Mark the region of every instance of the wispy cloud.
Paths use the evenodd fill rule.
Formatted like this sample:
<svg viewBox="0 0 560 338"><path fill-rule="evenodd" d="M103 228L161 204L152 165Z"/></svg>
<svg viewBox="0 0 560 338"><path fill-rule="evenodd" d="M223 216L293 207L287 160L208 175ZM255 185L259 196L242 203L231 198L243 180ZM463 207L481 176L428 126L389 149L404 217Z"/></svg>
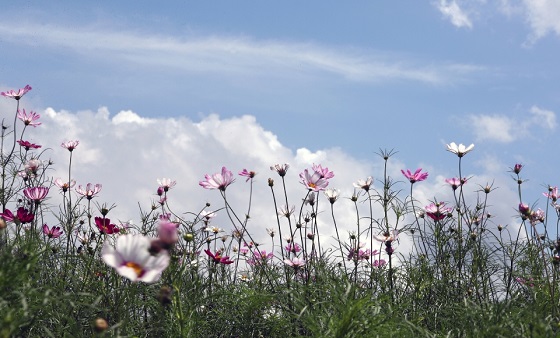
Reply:
<svg viewBox="0 0 560 338"><path fill-rule="evenodd" d="M449 20L455 26L461 28L465 27L468 28L472 28L473 26L472 22L468 15L464 11L455 0L450 1L444 0L440 0L436 5L437 9L443 14L445 18Z"/></svg>
<svg viewBox="0 0 560 338"><path fill-rule="evenodd" d="M0 34L4 40L14 44L30 44L72 52L83 57L99 59L106 63L121 64L132 64L151 68L190 72L208 72L224 74L273 74L282 77L295 72L306 74L334 74L350 81L376 82L390 80L409 80L435 84L446 83L460 79L469 73L478 71L483 67L449 62L422 65L410 59L390 57L371 50L342 50L334 46L324 46L312 43L256 40L248 37L230 36L180 36L145 34L139 32L95 26L69 27L47 24L43 25L21 22L15 24L4 20L0 25Z"/></svg>
<svg viewBox="0 0 560 338"><path fill-rule="evenodd" d="M477 141L487 140L502 143L510 143L516 140L526 137L532 132L546 130L555 130L557 126L556 115L553 111L543 109L533 105L528 112L530 114L525 118L516 118L504 115L497 114L491 115L469 115L469 122Z"/></svg>

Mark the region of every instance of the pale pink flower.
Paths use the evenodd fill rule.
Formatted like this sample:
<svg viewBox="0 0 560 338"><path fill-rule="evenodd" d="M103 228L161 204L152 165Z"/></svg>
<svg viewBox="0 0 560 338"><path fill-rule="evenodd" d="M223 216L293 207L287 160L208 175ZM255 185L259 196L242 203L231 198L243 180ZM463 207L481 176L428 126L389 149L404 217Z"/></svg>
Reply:
<svg viewBox="0 0 560 338"><path fill-rule="evenodd" d="M446 179L445 180L446 183L450 184L450 185L454 191L455 190L460 186L464 185L467 181L467 179L465 178L460 179L455 177L454 178L450 178Z"/></svg>
<svg viewBox="0 0 560 338"><path fill-rule="evenodd" d="M158 237L161 241L167 245L173 245L178 242L178 226L180 225L172 222L166 217L160 217L158 225Z"/></svg>
<svg viewBox="0 0 560 338"><path fill-rule="evenodd" d="M25 164L25 168L27 172L28 171L34 174L36 174L40 165L41 165L41 161L40 161L37 159L31 159Z"/></svg>
<svg viewBox="0 0 560 338"><path fill-rule="evenodd" d="M334 177L334 173L327 168L328 167L323 168L322 165L318 164L320 165L313 164L312 167L313 170L321 175L321 178L328 179Z"/></svg>
<svg viewBox="0 0 560 338"><path fill-rule="evenodd" d="M7 92L1 92L0 95L4 96L8 98L12 98L16 100L20 100L24 95L32 89L32 87L28 85L24 86L26 87L20 89L16 91L12 90L8 90Z"/></svg>
<svg viewBox="0 0 560 338"><path fill-rule="evenodd" d="M292 267L296 270L305 266L306 262L304 259L301 259L296 257L292 259L285 259L284 262L287 265Z"/></svg>
<svg viewBox="0 0 560 338"><path fill-rule="evenodd" d="M239 174L240 176L247 177L246 182L248 182L248 181L256 176L256 172L254 171L248 171L247 169L243 169Z"/></svg>
<svg viewBox="0 0 560 338"><path fill-rule="evenodd" d="M36 122L40 117L40 115L32 111L31 110L28 114L23 108L22 110L18 110L17 117L19 119L24 122L24 123L27 127L29 125L35 127L42 124L40 123L42 122Z"/></svg>
<svg viewBox="0 0 560 338"><path fill-rule="evenodd" d="M398 238L398 230L394 229L389 232L386 232L380 235L374 235L373 238L378 241L383 243L396 241L395 240Z"/></svg>
<svg viewBox="0 0 560 338"><path fill-rule="evenodd" d="M310 190L315 192L324 190L328 186L329 182L325 179L321 177L321 173L314 171L313 170L313 174L310 174L308 169L305 169L304 172L300 173L301 183L305 186Z"/></svg>
<svg viewBox="0 0 560 338"><path fill-rule="evenodd" d="M61 147L65 148L71 152L79 145L79 141L78 140L75 140L71 141L62 142Z"/></svg>
<svg viewBox="0 0 560 338"><path fill-rule="evenodd" d="M401 171L404 176L413 184L416 182L422 181L426 179L428 177L428 173L426 172L422 173L422 168L418 168L413 174L408 168L406 171L402 170Z"/></svg>
<svg viewBox="0 0 560 338"><path fill-rule="evenodd" d="M65 182L60 178L58 178L54 180L54 184L61 189L62 192L67 192L67 191L75 186L76 182L75 180L71 180L70 182Z"/></svg>
<svg viewBox="0 0 560 338"><path fill-rule="evenodd" d="M433 203L425 207L426 214L431 218L436 221L443 220L446 216L454 210L450 207L446 207L444 202L439 202L435 204Z"/></svg>
<svg viewBox="0 0 560 338"><path fill-rule="evenodd" d="M448 151L449 151L455 154L459 157L462 157L469 152L474 148L474 144L472 144L467 147L465 145L461 144L458 145L453 142L451 143L446 145Z"/></svg>
<svg viewBox="0 0 560 338"><path fill-rule="evenodd" d="M23 194L29 199L35 202L36 203L38 203L45 199L49 191L48 187L41 186L39 187L34 187L26 188L23 190Z"/></svg>
<svg viewBox="0 0 560 338"><path fill-rule="evenodd" d="M293 254L300 252L302 249L301 245L300 245L297 243L289 243L283 248L285 249L287 253L295 253Z"/></svg>
<svg viewBox="0 0 560 338"><path fill-rule="evenodd" d="M172 180L168 178L163 178L161 179L157 179L158 185L159 183L160 188L162 188L164 192L166 192L170 189L176 185L176 181Z"/></svg>
<svg viewBox="0 0 560 338"><path fill-rule="evenodd" d="M218 189L225 192L226 187L235 181L232 172L230 171L224 166L221 171L221 173L216 173L212 175L205 174L205 180L199 182L199 185L206 189Z"/></svg>
<svg viewBox="0 0 560 338"><path fill-rule="evenodd" d="M353 184L354 187L365 190L366 192L369 191L373 183L373 178L370 176L363 180L361 179L354 183Z"/></svg>
<svg viewBox="0 0 560 338"><path fill-rule="evenodd" d="M286 174L290 166L288 165L290 164L275 164L275 165L270 167L271 170L275 171L280 175L278 176L284 177Z"/></svg>
<svg viewBox="0 0 560 338"><path fill-rule="evenodd" d="M50 238L56 238L60 237L63 233L63 232L60 227L54 226L51 228L49 228L47 224L44 224L42 228L42 230L45 235Z"/></svg>
<svg viewBox="0 0 560 338"><path fill-rule="evenodd" d="M80 185L76 188L76 192L81 195L85 197L89 200L90 200L101 191L102 186L101 184L97 184L93 185L92 183L88 183L85 189Z"/></svg>
<svg viewBox="0 0 560 338"><path fill-rule="evenodd" d="M558 192L558 187L549 187L549 191L542 194L545 196L550 199L554 202L556 202L559 196L560 196Z"/></svg>
<svg viewBox="0 0 560 338"><path fill-rule="evenodd" d="M103 261L108 265L114 268L120 275L129 279L133 282L141 281L148 283L156 282L160 279L162 272L169 266L170 256L166 250L161 250L156 256L150 252L151 242L149 238L139 235L126 234L117 237L116 243L114 247L110 244L110 241L105 241L101 254Z"/></svg>

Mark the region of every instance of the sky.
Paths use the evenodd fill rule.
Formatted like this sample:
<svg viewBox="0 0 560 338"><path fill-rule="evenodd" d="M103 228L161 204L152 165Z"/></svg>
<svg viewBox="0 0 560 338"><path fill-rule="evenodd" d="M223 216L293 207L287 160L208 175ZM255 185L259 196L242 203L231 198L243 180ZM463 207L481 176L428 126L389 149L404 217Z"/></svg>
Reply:
<svg viewBox="0 0 560 338"><path fill-rule="evenodd" d="M58 145L63 141L79 139L72 169L78 184L102 183L104 187L98 201L118 204L112 215L121 219L138 219L138 204L147 207L153 200L158 178L168 177L178 181L169 202L179 210L197 211L208 201L219 206L219 193L198 187L205 174L217 172L225 165L235 173L244 168L257 171L252 212L255 226L266 227L275 219L267 177L279 178L268 168L275 163L290 163L289 192L294 205L305 195L297 174L315 163L329 167L336 175L330 184L349 197L353 192L352 182L370 176L381 179L383 162L376 153L384 149L397 151L390 159L390 176L403 181L400 170L422 168L430 173L428 180L415 185L415 197L425 204L434 199L452 201L451 191L443 179L457 176L457 157L445 150L450 142L476 145L462 163L463 174L471 176L472 200L476 199L475 191L488 183L496 187L492 204L503 223L514 225L518 189L508 170L516 163L524 164L524 202L546 208L546 199L541 195L548 185L559 185L556 149L560 103L560 20L560 2L553 0L455 0L417 1L409 0L396 2L355 1L350 4L333 1L318 1L270 3L260 1L230 2L167 1L163 6L152 1L58 2L22 1L3 4L0 14L0 91L31 85L34 89L22 99L22 107L41 113L43 125L27 131L26 138L49 148L42 156L57 164L52 177L65 175L68 153ZM240 176L228 192L240 209L247 208L248 186ZM0 114L10 122L15 111L15 100L1 99ZM352 224L351 204L338 203L340 217ZM409 184L404 180L399 187L408 192Z"/></svg>

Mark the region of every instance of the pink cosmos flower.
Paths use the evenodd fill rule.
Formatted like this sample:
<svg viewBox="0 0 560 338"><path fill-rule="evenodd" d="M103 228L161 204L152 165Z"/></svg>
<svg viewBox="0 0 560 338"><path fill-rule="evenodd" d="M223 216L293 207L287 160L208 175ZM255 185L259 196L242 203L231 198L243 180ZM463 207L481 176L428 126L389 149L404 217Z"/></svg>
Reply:
<svg viewBox="0 0 560 338"><path fill-rule="evenodd" d="M23 190L23 194L29 199L37 203L41 202L44 198L45 199L49 191L49 187L40 186L42 187L36 187L26 188Z"/></svg>
<svg viewBox="0 0 560 338"><path fill-rule="evenodd" d="M435 221L439 221L444 219L448 214L452 212L453 209L449 207L445 207L445 203L443 202L439 202L435 204L433 203L425 207L426 214Z"/></svg>
<svg viewBox="0 0 560 338"><path fill-rule="evenodd" d="M8 209L7 209L2 213L0 213L0 217L2 217L5 221L17 223L15 224L23 224L30 223L32 222L34 218L34 214L29 211L30 210L23 208L25 207L19 207L15 215Z"/></svg>
<svg viewBox="0 0 560 338"><path fill-rule="evenodd" d="M328 167L323 168L322 165L318 164L320 165L313 164L312 167L313 170L321 175L321 178L328 179L334 177L334 173L327 168Z"/></svg>
<svg viewBox="0 0 560 338"><path fill-rule="evenodd" d="M304 172L300 173L301 183L309 189L309 190L317 192L320 191L325 190L329 183L326 179L322 178L322 174L313 170L313 174L310 174L308 169L305 169Z"/></svg>
<svg viewBox="0 0 560 338"><path fill-rule="evenodd" d="M466 178L458 179L460 178L449 178L444 181L450 185L454 191L455 190L460 186L464 185L467 181L467 179Z"/></svg>
<svg viewBox="0 0 560 338"><path fill-rule="evenodd" d="M521 203L520 203L518 207L519 212L523 215L526 216L530 216L531 212L530 208L527 204Z"/></svg>
<svg viewBox="0 0 560 338"><path fill-rule="evenodd" d="M176 181L172 180L168 178L163 178L161 179L157 179L157 183L159 184L159 188L161 188L165 192L169 191L170 189L176 185ZM158 196L159 194L159 189L158 190Z"/></svg>
<svg viewBox="0 0 560 338"><path fill-rule="evenodd" d="M380 268L384 266L385 264L386 266L386 261L383 259L379 259L381 260L375 260L373 263L373 267Z"/></svg>
<svg viewBox="0 0 560 338"><path fill-rule="evenodd" d="M18 90L19 91L10 90L6 92L1 92L0 95L4 96L8 98L12 98L16 100L20 100L24 95L32 89L32 87L28 85L25 86L25 87Z"/></svg>
<svg viewBox="0 0 560 338"><path fill-rule="evenodd" d="M41 161L40 161L36 159L30 159L25 165L25 170L31 172L32 174L36 174L40 165L41 165Z"/></svg>
<svg viewBox="0 0 560 338"><path fill-rule="evenodd" d="M398 230L394 229L390 231L392 232L386 232L380 235L374 235L373 238L378 241L384 243L391 242L395 241L398 237Z"/></svg>
<svg viewBox="0 0 560 338"><path fill-rule="evenodd" d="M22 140L18 140L17 143L27 151L28 151L31 149L38 149L42 147L43 146L39 145Z"/></svg>
<svg viewBox="0 0 560 338"><path fill-rule="evenodd" d="M93 185L92 183L88 183L85 189L80 185L76 188L76 192L81 195L85 197L89 200L90 200L101 191L102 186L101 184L97 184Z"/></svg>
<svg viewBox="0 0 560 338"><path fill-rule="evenodd" d="M361 179L354 183L353 184L354 187L357 188L365 190L366 192L369 191L373 183L373 178L370 176L363 180Z"/></svg>
<svg viewBox="0 0 560 338"><path fill-rule="evenodd" d="M221 173L216 173L211 176L207 174L205 176L205 180L199 182L199 185L206 189L218 189L225 192L226 187L235 181L232 172L230 171L224 166L221 171Z"/></svg>
<svg viewBox="0 0 560 338"><path fill-rule="evenodd" d="M173 245L178 242L178 228L179 224L174 223L170 221L168 217L160 217L158 224L158 237L164 244L169 245Z"/></svg>
<svg viewBox="0 0 560 338"><path fill-rule="evenodd" d="M243 169L239 174L241 176L247 177L246 182L248 182L248 181L256 176L256 172L254 171L248 171L247 169Z"/></svg>
<svg viewBox="0 0 560 338"><path fill-rule="evenodd" d="M58 187L60 188L63 193L67 192L67 191L75 186L76 182L75 180L71 180L70 182L63 182L61 178L58 178L54 180L54 184Z"/></svg>
<svg viewBox="0 0 560 338"><path fill-rule="evenodd" d="M519 164L515 164L513 169L512 170L515 174L519 174L521 171L523 167L523 165L518 163Z"/></svg>
<svg viewBox="0 0 560 338"><path fill-rule="evenodd" d="M162 250L155 255L150 252L151 242L149 238L139 235L126 234L118 237L114 248L109 241L105 241L101 254L103 261L108 265L114 268L120 275L129 279L133 282L142 281L142 282L151 283L158 281L162 273L168 267L170 260L170 256L166 250Z"/></svg>
<svg viewBox="0 0 560 338"><path fill-rule="evenodd" d="M63 232L60 227L54 226L51 228L49 228L47 224L44 224L42 228L43 232L47 237L52 238L56 238L60 237L63 233Z"/></svg>
<svg viewBox="0 0 560 338"><path fill-rule="evenodd" d="M40 115L32 111L29 112L29 114L24 110L26 109L22 109L20 112L18 109L17 118L24 122L24 123L27 127L29 125L35 127L42 124L40 123L42 122L36 122L40 117Z"/></svg>
<svg viewBox="0 0 560 338"><path fill-rule="evenodd" d="M559 196L560 196L558 192L558 187L549 187L549 191L542 194L545 196L550 199L554 202L556 202Z"/></svg>
<svg viewBox="0 0 560 338"><path fill-rule="evenodd" d="M290 266L296 270L301 269L299 268L305 267L306 261L303 259L301 259L296 257L292 259L285 259L284 262L286 265Z"/></svg>
<svg viewBox="0 0 560 338"><path fill-rule="evenodd" d="M75 141L67 141L62 143L61 146L61 147L65 148L69 151L71 152L79 145L79 141L77 140L73 140Z"/></svg>
<svg viewBox="0 0 560 338"><path fill-rule="evenodd" d="M293 253L295 254L301 251L302 249L302 247L297 243L289 243L283 248L285 249L287 253Z"/></svg>
<svg viewBox="0 0 560 338"><path fill-rule="evenodd" d="M421 173L422 169L423 168L418 168L413 174L408 168L406 171L402 170L401 171L404 176L413 184L416 182L422 181L426 179L428 177L428 173L427 172Z"/></svg>
<svg viewBox="0 0 560 338"><path fill-rule="evenodd" d="M218 251L214 254L209 250L204 250L205 253L212 259L215 264L224 264L226 265L231 264L235 261L230 260L229 257L230 256L222 256L220 251Z"/></svg>
<svg viewBox="0 0 560 338"><path fill-rule="evenodd" d="M107 234L114 234L119 233L121 229L120 229L114 224L110 224L110 219L101 217L95 217L95 223L100 232L100 233Z"/></svg>
<svg viewBox="0 0 560 338"><path fill-rule="evenodd" d="M278 176L284 177L286 174L290 166L288 165L290 164L275 164L275 165L270 167L271 170L275 171L280 175Z"/></svg>
<svg viewBox="0 0 560 338"><path fill-rule="evenodd" d="M267 252L263 250L259 252L258 250L254 250L253 253L253 257L248 259L247 263L252 266L259 265L266 265L274 256L272 252L268 253Z"/></svg>

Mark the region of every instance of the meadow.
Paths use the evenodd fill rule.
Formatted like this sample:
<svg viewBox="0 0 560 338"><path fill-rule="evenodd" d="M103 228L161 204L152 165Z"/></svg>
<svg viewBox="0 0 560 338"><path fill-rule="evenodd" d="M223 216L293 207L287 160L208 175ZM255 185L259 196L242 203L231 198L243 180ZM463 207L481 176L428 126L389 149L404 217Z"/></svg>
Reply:
<svg viewBox="0 0 560 338"><path fill-rule="evenodd" d="M560 241L557 237L560 218L557 187L551 186L542 193L548 202L544 211L530 203L540 196L523 196L524 165L515 163L509 170L518 191L519 205L512 205L516 224L496 224L491 204L494 186L463 175L462 166L476 146L451 143L444 149L457 164L457 175L446 180L455 199L421 205L414 195L414 188L429 177L428 171L403 168L401 177L391 177L386 170L394 150L378 150L379 160L385 168L384 176L357 178L352 196L342 196L339 190L328 187L336 172L317 163L300 173L294 173L288 164L271 164L270 168L241 169L235 174L225 167L208 174L201 173L199 186L192 190L208 189L220 196L221 205L201 204L197 210L175 210L172 206L175 179L161 177L153 187L155 200L148 209L140 209L133 223L120 223L111 218L114 205L96 202L103 189L102 182L78 184L72 174L73 154L81 150L79 140L65 141L59 146L68 153L65 177L51 177L53 163L42 159L46 146L25 141L35 128L42 128L40 115L22 107L30 86L0 93L14 104L13 112L2 112L0 213L0 337L466 337L554 337L560 332L559 287ZM252 193L256 175L266 178L258 182L270 190L270 201L276 222L263 229L250 226ZM350 200L355 216L350 232L340 226L334 207L342 199ZM246 209L232 208L227 192L243 184L250 189ZM301 196L288 196L287 185L301 185ZM325 236L325 229L334 229L335 237ZM215 224L217 214L229 222Z"/></svg>

